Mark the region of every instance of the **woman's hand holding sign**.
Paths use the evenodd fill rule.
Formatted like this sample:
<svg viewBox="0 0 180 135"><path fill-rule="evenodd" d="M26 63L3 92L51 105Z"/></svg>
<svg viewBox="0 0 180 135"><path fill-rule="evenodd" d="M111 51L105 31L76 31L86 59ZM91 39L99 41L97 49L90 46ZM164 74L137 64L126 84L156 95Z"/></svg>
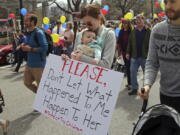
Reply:
<svg viewBox="0 0 180 135"><path fill-rule="evenodd" d="M71 58L74 60L78 60L78 62L83 54L81 53L83 52L78 51L80 52L75 51L77 52L72 52L71 54Z"/></svg>

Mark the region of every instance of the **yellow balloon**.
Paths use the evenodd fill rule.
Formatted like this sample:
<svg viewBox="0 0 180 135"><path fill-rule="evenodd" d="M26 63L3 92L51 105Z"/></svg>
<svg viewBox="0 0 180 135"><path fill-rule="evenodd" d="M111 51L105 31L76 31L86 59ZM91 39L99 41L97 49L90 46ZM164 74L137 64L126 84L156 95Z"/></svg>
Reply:
<svg viewBox="0 0 180 135"><path fill-rule="evenodd" d="M48 17L44 17L43 20L44 25L45 24L49 24L49 18Z"/></svg>
<svg viewBox="0 0 180 135"><path fill-rule="evenodd" d="M140 15L144 16L144 12L143 11Z"/></svg>
<svg viewBox="0 0 180 135"><path fill-rule="evenodd" d="M154 13L153 18L158 18L158 16L159 15L155 14Z"/></svg>
<svg viewBox="0 0 180 135"><path fill-rule="evenodd" d="M160 4L160 6L164 12L165 9L165 4L163 0Z"/></svg>
<svg viewBox="0 0 180 135"><path fill-rule="evenodd" d="M65 16L61 16L60 18L60 22L63 23L67 22L66 21L66 17Z"/></svg>
<svg viewBox="0 0 180 135"><path fill-rule="evenodd" d="M130 12L126 13L128 14L125 14L124 18L127 19L131 19L135 16Z"/></svg>
<svg viewBox="0 0 180 135"><path fill-rule="evenodd" d="M122 24L123 23L119 24L119 28L122 29Z"/></svg>
<svg viewBox="0 0 180 135"><path fill-rule="evenodd" d="M57 43L60 39L58 34L51 34L52 39L54 43Z"/></svg>

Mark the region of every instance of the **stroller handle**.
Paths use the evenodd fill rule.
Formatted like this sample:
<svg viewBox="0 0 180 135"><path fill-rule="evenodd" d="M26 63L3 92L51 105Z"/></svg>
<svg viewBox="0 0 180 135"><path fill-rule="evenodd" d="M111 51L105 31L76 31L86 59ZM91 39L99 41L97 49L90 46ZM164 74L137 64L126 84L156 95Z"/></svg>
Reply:
<svg viewBox="0 0 180 135"><path fill-rule="evenodd" d="M146 110L148 102L148 99L144 99L143 101L142 110L141 108L141 113L144 113ZM143 88L141 88L141 92L144 93L145 91L145 89Z"/></svg>

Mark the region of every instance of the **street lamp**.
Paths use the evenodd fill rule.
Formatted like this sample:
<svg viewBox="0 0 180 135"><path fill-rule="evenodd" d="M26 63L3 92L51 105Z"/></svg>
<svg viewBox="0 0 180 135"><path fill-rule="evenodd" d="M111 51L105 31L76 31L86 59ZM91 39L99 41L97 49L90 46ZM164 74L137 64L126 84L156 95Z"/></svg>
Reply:
<svg viewBox="0 0 180 135"><path fill-rule="evenodd" d="M152 19L153 19L154 14L154 10L153 6L154 6L153 0L151 0L151 7Z"/></svg>
<svg viewBox="0 0 180 135"><path fill-rule="evenodd" d="M20 12L23 7L23 0L19 0L19 6L20 10L19 9L20 18L21 30L25 29L24 28L24 19L22 14L20 13L22 12Z"/></svg>

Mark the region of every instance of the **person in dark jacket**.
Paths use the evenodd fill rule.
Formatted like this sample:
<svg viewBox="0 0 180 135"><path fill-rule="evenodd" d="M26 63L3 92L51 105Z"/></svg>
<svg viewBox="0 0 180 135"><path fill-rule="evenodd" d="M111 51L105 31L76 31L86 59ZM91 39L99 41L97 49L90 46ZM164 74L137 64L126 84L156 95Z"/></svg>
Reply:
<svg viewBox="0 0 180 135"><path fill-rule="evenodd" d="M126 58L129 59L130 59L131 63L130 69L131 73L131 80L132 90L127 94L132 95L136 95L137 93L138 88L139 88L137 80L137 73L140 65L142 69L144 72L145 66L145 64L147 56L149 44L150 33L150 29L149 29L145 27L145 23L144 16L140 15L139 14L136 18L136 25L135 29L131 32L129 39L127 51ZM131 59L130 57L131 55Z"/></svg>
<svg viewBox="0 0 180 135"><path fill-rule="evenodd" d="M126 88L127 86L129 90L131 85L130 74L130 60L126 58L127 47L128 45L129 36L132 30L131 24L129 20L123 20L122 22L122 26L121 33L120 31L118 36L117 43L118 55L120 58L122 54L122 56L125 64L127 76L127 83Z"/></svg>
<svg viewBox="0 0 180 135"><path fill-rule="evenodd" d="M20 33L19 36L18 40L19 38L19 44L18 42L19 46L19 47L16 48L17 52L17 64L15 69L14 72L18 72L20 67L23 62L24 58L26 61L27 57L27 52L23 51L20 47L21 44L25 43L26 39L25 35L22 33Z"/></svg>

